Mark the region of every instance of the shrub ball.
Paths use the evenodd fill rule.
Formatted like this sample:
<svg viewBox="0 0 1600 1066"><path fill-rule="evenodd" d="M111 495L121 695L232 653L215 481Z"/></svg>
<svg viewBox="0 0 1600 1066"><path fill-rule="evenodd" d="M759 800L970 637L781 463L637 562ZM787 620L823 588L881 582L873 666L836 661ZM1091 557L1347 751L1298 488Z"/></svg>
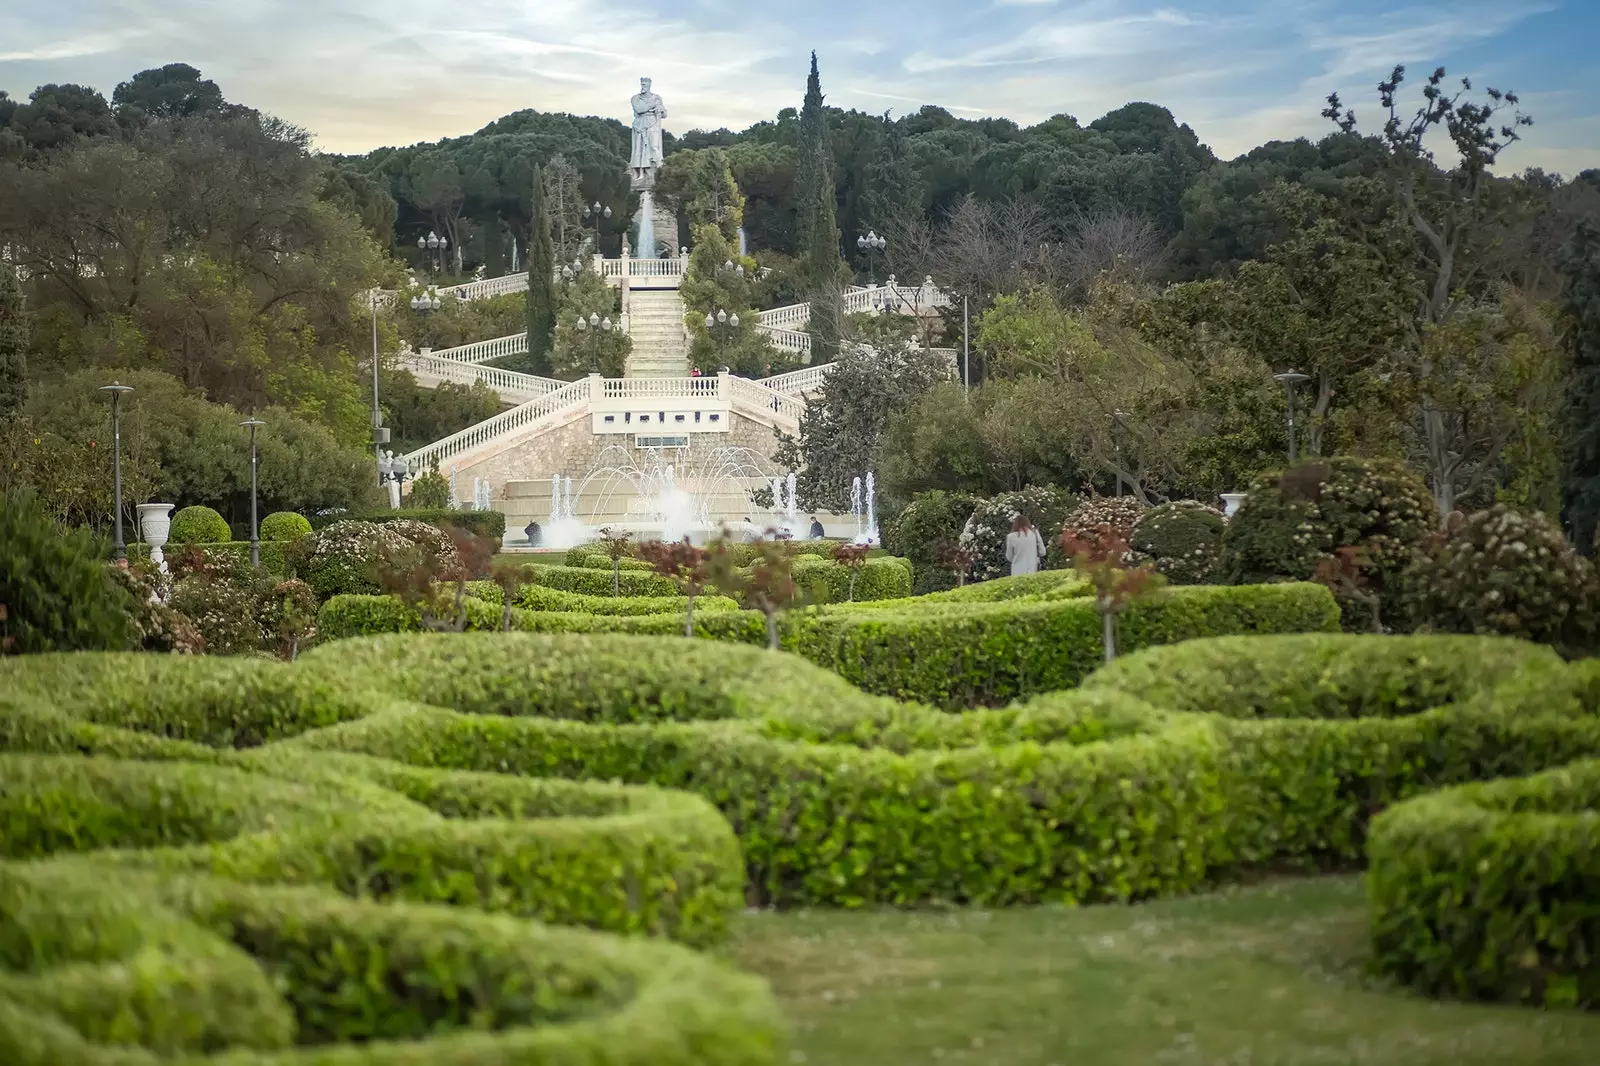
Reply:
<svg viewBox="0 0 1600 1066"><path fill-rule="evenodd" d="M1174 584L1192 585L1209 583L1215 579L1221 556L1226 521L1219 510L1194 500L1179 500L1149 509L1140 517L1129 538L1131 548Z"/></svg>
<svg viewBox="0 0 1600 1066"><path fill-rule="evenodd" d="M260 524L260 536L262 540L277 542L293 542L311 533L310 521L296 512L276 512L267 516Z"/></svg>
<svg viewBox="0 0 1600 1066"><path fill-rule="evenodd" d="M196 505L183 508L172 519L169 538L172 543L177 544L230 542L232 538L231 530L225 519L215 510L209 507Z"/></svg>

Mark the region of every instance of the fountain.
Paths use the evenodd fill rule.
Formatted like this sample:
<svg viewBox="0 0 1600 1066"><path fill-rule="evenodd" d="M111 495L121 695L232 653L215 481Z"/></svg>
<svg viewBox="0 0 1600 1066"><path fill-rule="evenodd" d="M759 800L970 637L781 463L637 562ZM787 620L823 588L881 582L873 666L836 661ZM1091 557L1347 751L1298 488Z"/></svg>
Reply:
<svg viewBox="0 0 1600 1066"><path fill-rule="evenodd" d="M557 506L558 490L553 479L552 498L552 525L558 532L551 546L569 545L592 539L597 525L606 525L647 538L704 540L716 534L728 520L714 520L714 510L728 515L730 497L746 508L750 485L767 483L770 466L760 454L749 448L725 446L680 453L669 463L657 449L639 451L624 445L610 445L600 451L591 470L575 486L569 477L565 482L565 499ZM772 478L775 512L783 510L782 482ZM588 519L578 519L579 503ZM795 506L791 488L790 511Z"/></svg>
<svg viewBox="0 0 1600 1066"><path fill-rule="evenodd" d="M798 527L797 498L797 476L794 471L790 471L787 476L787 490L786 525L785 530L790 537L794 536Z"/></svg>
<svg viewBox="0 0 1600 1066"><path fill-rule="evenodd" d="M862 477L857 476L852 479L850 507L855 529L853 543L860 545L876 544L879 539L875 510L875 475L870 471L866 474L864 494Z"/></svg>
<svg viewBox="0 0 1600 1066"><path fill-rule="evenodd" d="M854 525L854 541L860 542L863 533L862 522L863 511L862 500L862 479L857 476L852 479L850 502L850 511Z"/></svg>

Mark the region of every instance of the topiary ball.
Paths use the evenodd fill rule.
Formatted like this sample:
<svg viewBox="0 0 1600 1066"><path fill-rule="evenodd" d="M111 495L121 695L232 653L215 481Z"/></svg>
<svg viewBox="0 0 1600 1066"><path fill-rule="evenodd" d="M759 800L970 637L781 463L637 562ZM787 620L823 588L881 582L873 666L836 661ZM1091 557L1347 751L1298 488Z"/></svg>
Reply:
<svg viewBox="0 0 1600 1066"><path fill-rule="evenodd" d="M311 533L311 525L304 516L293 512L275 512L267 516L260 524L260 536L262 540L276 542L293 542Z"/></svg>
<svg viewBox="0 0 1600 1066"><path fill-rule="evenodd" d="M1593 565L1574 551L1554 522L1543 514L1521 512L1501 505L1466 518L1457 531L1432 551L1419 555L1405 577L1411 621L1423 628L1444 632L1508 635L1549 644L1573 653L1594 649L1600 629L1600 585Z"/></svg>
<svg viewBox="0 0 1600 1066"><path fill-rule="evenodd" d="M232 540L231 530L225 519L215 510L209 507L196 505L183 508L173 517L170 528L169 539L174 544L208 543L224 543Z"/></svg>
<svg viewBox="0 0 1600 1066"><path fill-rule="evenodd" d="M1077 505L1078 499L1068 491L1048 486L1037 486L1022 490L1000 494L979 504L965 524L959 542L974 551L975 557L971 577L980 581L1007 575L1009 569L1005 556L1005 539L1011 530L1013 520L1019 514L1025 517L1037 528L1049 547L1050 531L1059 528L1067 513Z"/></svg>
<svg viewBox="0 0 1600 1066"><path fill-rule="evenodd" d="M1139 555L1150 560L1153 567L1173 584L1186 585L1204 584L1214 580L1222 555L1223 538L1227 523L1219 510L1194 500L1180 500L1157 506L1144 512L1133 528L1129 539L1130 547Z"/></svg>
<svg viewBox="0 0 1600 1066"><path fill-rule="evenodd" d="M917 588L924 592L955 586L956 576L944 568L943 550L956 545L966 522L981 501L979 497L968 493L935 490L917 494L893 520L886 524L883 530L884 547L893 555L908 559L913 566Z"/></svg>

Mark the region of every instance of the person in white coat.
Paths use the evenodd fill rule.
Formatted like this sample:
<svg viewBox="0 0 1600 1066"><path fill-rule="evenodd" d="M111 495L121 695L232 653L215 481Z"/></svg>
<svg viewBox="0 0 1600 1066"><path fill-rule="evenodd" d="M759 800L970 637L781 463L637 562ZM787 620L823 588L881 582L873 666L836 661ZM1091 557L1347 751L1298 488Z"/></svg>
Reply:
<svg viewBox="0 0 1600 1066"><path fill-rule="evenodd" d="M1046 548L1040 534L1025 516L1019 514L1014 518L1011 531L1006 537L1005 552L1012 576L1037 573L1046 555Z"/></svg>

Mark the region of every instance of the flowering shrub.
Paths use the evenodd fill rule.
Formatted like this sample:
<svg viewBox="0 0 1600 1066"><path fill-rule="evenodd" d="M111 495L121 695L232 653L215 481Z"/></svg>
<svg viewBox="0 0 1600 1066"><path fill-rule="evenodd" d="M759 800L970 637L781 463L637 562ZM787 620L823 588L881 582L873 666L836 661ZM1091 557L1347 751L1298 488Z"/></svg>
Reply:
<svg viewBox="0 0 1600 1066"><path fill-rule="evenodd" d="M1395 461L1335 458L1301 463L1282 473L1261 476L1251 485L1246 501L1228 524L1223 541L1222 573L1229 582L1250 584L1286 580L1311 580L1342 547L1362 549L1362 578L1368 594L1380 597L1384 619L1394 622L1400 615L1392 589L1437 525L1437 512L1431 495L1417 474ZM1342 601L1348 627L1370 630L1370 613L1365 605Z"/></svg>
<svg viewBox="0 0 1600 1066"><path fill-rule="evenodd" d="M204 640L204 650L210 654L236 655L258 652L266 645L266 636L258 616L259 592L254 579L227 573L193 572L174 581L170 602L173 608L192 620Z"/></svg>
<svg viewBox="0 0 1600 1066"><path fill-rule="evenodd" d="M230 526L216 510L203 506L190 506L182 509L173 517L170 528L169 539L174 544L229 542L232 538Z"/></svg>
<svg viewBox="0 0 1600 1066"><path fill-rule="evenodd" d="M1520 512L1501 505L1466 518L1457 531L1416 560L1407 576L1408 602L1413 622L1435 631L1516 636L1575 651L1594 648L1600 623L1600 586L1593 566L1570 547L1558 527L1543 514Z"/></svg>
<svg viewBox="0 0 1600 1066"><path fill-rule="evenodd" d="M1219 510L1194 500L1179 500L1152 508L1143 513L1131 530L1129 543L1138 558L1148 559L1153 567L1173 584L1187 585L1204 584L1214 580L1222 554L1222 544L1226 522Z"/></svg>
<svg viewBox="0 0 1600 1066"><path fill-rule="evenodd" d="M936 490L917 494L895 518L886 524L883 530L884 547L893 555L908 559L913 567L915 588L918 593L942 590L958 583L956 576L944 561L960 536L967 520L981 501L979 497L967 493Z"/></svg>
<svg viewBox="0 0 1600 1066"><path fill-rule="evenodd" d="M1045 531L1057 528L1077 501L1071 493L1050 486L1038 486L1018 491L1004 493L982 502L977 506L963 528L958 544L973 554L971 578L981 581L1006 575L1009 571L1005 555L1005 539L1016 516L1022 514L1038 529Z"/></svg>
<svg viewBox="0 0 1600 1066"><path fill-rule="evenodd" d="M109 565L108 569L113 581L124 589L129 596L128 627L131 647L138 650L184 654L199 654L205 650L205 639L193 620L170 604L172 579L147 563L127 566Z"/></svg>
<svg viewBox="0 0 1600 1066"><path fill-rule="evenodd" d="M316 531L294 543L291 560L296 573L311 587L320 602L339 594L373 594L380 591L375 569L380 560L398 558L415 542L407 530L423 524L409 521L378 523L344 520Z"/></svg>
<svg viewBox="0 0 1600 1066"><path fill-rule="evenodd" d="M265 541L280 542L293 542L311 533L310 521L296 512L276 512L267 516L260 524L260 538Z"/></svg>
<svg viewBox="0 0 1600 1066"><path fill-rule="evenodd" d="M1131 496L1099 497L1085 501L1068 513L1060 531L1062 535L1080 541L1087 541L1108 534L1122 540L1128 540L1134 528L1149 509L1135 497Z"/></svg>

